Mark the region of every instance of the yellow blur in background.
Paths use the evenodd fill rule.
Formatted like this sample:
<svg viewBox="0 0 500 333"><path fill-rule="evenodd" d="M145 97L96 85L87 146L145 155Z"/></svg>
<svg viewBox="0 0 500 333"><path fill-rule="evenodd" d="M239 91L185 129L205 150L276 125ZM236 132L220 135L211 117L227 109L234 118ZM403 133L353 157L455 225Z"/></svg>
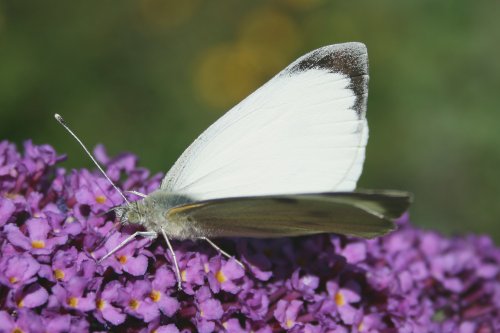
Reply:
<svg viewBox="0 0 500 333"><path fill-rule="evenodd" d="M410 0L352 1L305 0L238 1L234 0L126 0L118 2L83 1L0 1L0 138L19 142L31 138L37 143L48 143L69 155L65 167L93 167L77 145L53 120L53 113L61 113L89 146L103 142L111 154L130 150L140 157L142 165L154 171L166 171L194 138L226 111L299 56L323 45L349 41L361 41L368 45L371 75L368 114L371 134L364 171L359 186L366 188L392 188L413 191L417 197L410 213L415 224L452 233L488 233L500 242L500 176L500 119L498 91L500 86L500 2Z"/></svg>

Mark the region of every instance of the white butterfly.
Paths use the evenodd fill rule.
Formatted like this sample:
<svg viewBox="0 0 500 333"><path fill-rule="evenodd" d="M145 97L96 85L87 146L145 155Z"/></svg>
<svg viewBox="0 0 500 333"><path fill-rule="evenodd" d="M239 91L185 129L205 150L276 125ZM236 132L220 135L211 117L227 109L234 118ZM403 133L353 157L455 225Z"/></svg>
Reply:
<svg viewBox="0 0 500 333"><path fill-rule="evenodd" d="M172 251L168 238L181 239L205 239L215 246L207 237L280 237L331 232L368 238L385 234L394 229L393 219L401 215L409 206L412 197L409 193L397 191L353 191L362 170L368 136L366 109L368 86L368 60L366 46L361 43L346 43L322 47L299 58L215 122L190 145L166 175L159 189L136 202L129 203L115 209L122 222L142 224L146 230L133 235L123 242L121 246L138 235L154 237L161 232ZM177 274L180 282L178 266L175 260Z"/></svg>

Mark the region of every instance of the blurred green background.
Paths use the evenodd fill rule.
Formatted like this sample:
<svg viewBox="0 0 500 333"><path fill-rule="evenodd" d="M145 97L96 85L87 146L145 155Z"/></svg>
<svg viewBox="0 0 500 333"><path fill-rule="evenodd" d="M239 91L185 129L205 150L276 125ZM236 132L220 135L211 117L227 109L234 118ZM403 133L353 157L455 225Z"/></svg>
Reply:
<svg viewBox="0 0 500 333"><path fill-rule="evenodd" d="M364 172L359 184L363 188L397 188L414 192L416 199L411 211L414 223L452 233L489 233L500 242L500 109L500 1L381 0L377 1L282 0L266 1L204 0L68 1L32 1L0 1L0 138L19 142L31 138L37 143L49 143L69 155L66 167L93 167L82 151L52 117L55 112L62 114L89 147L103 142L111 154L130 150L140 156L142 165L156 171L167 171L176 158L199 133L231 107L289 63L307 51L328 44L349 41L362 41L368 45L371 70L369 106L370 138Z"/></svg>

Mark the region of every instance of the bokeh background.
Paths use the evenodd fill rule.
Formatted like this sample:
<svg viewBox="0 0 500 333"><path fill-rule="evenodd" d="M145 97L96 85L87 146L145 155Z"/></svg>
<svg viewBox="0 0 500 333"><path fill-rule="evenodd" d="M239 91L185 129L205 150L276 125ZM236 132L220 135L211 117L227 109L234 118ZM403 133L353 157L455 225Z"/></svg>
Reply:
<svg viewBox="0 0 500 333"><path fill-rule="evenodd" d="M371 133L364 173L358 185L367 188L397 188L415 192L415 202L411 210L414 223L452 233L476 232L491 234L500 242L500 1L379 0L375 1L288 0L256 1L228 0L26 1L0 1L0 138L19 142L31 138L37 143L47 143L68 154L67 167L93 167L73 140L53 119L53 112L61 113L89 146L104 142L111 155L130 150L140 156L142 165L156 171L167 171L176 158L199 133L231 107L296 58L309 50L328 44L349 41L362 41L368 45L371 73L368 117Z"/></svg>

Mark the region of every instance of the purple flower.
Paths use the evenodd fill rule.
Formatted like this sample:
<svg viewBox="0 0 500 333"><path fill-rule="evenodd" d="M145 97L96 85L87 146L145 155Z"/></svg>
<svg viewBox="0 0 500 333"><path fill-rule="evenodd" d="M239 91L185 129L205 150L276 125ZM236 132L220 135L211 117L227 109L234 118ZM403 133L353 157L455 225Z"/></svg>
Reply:
<svg viewBox="0 0 500 333"><path fill-rule="evenodd" d="M222 323L222 325L225 331L229 333L244 333L250 331L248 330L250 329L241 327L239 320L235 318L231 318L226 321Z"/></svg>
<svg viewBox="0 0 500 333"><path fill-rule="evenodd" d="M169 295L169 292L173 286L175 286L177 282L176 282L174 274L169 270L164 267L157 268L157 270L151 283L151 290L149 296L150 300L157 305L159 309L164 315L168 317L172 317L179 308L179 303L177 299Z"/></svg>
<svg viewBox="0 0 500 333"><path fill-rule="evenodd" d="M33 284L28 287L24 288L19 288L15 290L11 290L7 299L7 304L12 308L16 307L20 309L23 308L35 308L40 306L46 303L48 299L48 292L44 288L37 284Z"/></svg>
<svg viewBox="0 0 500 333"><path fill-rule="evenodd" d="M55 164L58 159L54 150L51 146L47 145L42 145L38 146L33 144L31 140L29 140L24 143L24 148L25 154L24 158L22 162L27 169L30 174L35 174L37 178L42 176L46 168Z"/></svg>
<svg viewBox="0 0 500 333"><path fill-rule="evenodd" d="M14 203L9 199L0 197L0 227L4 225L9 219L12 216L16 209Z"/></svg>
<svg viewBox="0 0 500 333"><path fill-rule="evenodd" d="M67 332L70 331L71 327L71 316L69 315L61 315L57 314L59 315L55 315L45 316L43 318L43 325L46 332L61 333Z"/></svg>
<svg viewBox="0 0 500 333"><path fill-rule="evenodd" d="M114 325L118 325L123 323L127 316L123 313L123 309L118 305L120 299L119 295L123 287L118 281L110 281L104 288L97 299L96 304L97 310L95 314L97 319L102 322L105 320L109 322Z"/></svg>
<svg viewBox="0 0 500 333"><path fill-rule="evenodd" d="M203 301L199 304L199 314L201 318L208 320L217 320L221 318L223 314L223 310L220 301L217 300L212 298L210 298Z"/></svg>
<svg viewBox="0 0 500 333"><path fill-rule="evenodd" d="M370 314L362 316L357 324L357 328L359 332L378 332L382 327L383 329L384 325L382 321L382 316L381 316L377 314Z"/></svg>
<svg viewBox="0 0 500 333"><path fill-rule="evenodd" d="M5 140L4 141L0 141L0 166L4 166L16 164L19 160L21 157L16 148L15 144L9 142ZM5 174L9 174L7 173L3 173L3 175Z"/></svg>
<svg viewBox="0 0 500 333"><path fill-rule="evenodd" d="M274 312L274 315L276 319L284 329L291 329L297 324L297 320L298 314L301 309L303 305L303 302L298 300L293 300L289 302L285 300L279 300L277 304L276 309Z"/></svg>
<svg viewBox="0 0 500 333"><path fill-rule="evenodd" d="M78 253L75 247L70 247L72 248L57 251L53 256L52 265L53 279L61 281L68 281L74 277L77 273L78 269L76 264Z"/></svg>
<svg viewBox="0 0 500 333"><path fill-rule="evenodd" d="M139 276L144 275L147 269L148 259L145 254L138 254L136 250L141 248L141 243L143 244L148 239L143 239L142 242L133 241L118 251L112 256L107 259L103 262L103 267L112 267L117 273L121 273L123 271L135 276ZM122 237L119 233L115 233L108 238L105 244L105 251L99 251L104 255L119 245L126 237Z"/></svg>
<svg viewBox="0 0 500 333"><path fill-rule="evenodd" d="M34 254L50 254L56 246L66 243L67 239L66 235L50 237L49 232L51 231L50 226L46 219L40 218L32 218L25 222L27 234L26 236L18 227L13 224L9 224L4 227L4 231L6 232L8 240L14 245L26 250L28 250Z"/></svg>
<svg viewBox="0 0 500 333"><path fill-rule="evenodd" d="M98 178L92 177L87 173L82 173L80 181L80 188L75 192L75 197L78 203L88 205L93 212L98 213L109 210L110 208L121 204L123 200L120 194L116 192L105 178Z"/></svg>
<svg viewBox="0 0 500 333"><path fill-rule="evenodd" d="M346 258L347 262L354 264L356 264L366 259L367 253L367 246L365 242L359 241L361 242L355 242L347 244L340 252L340 254Z"/></svg>
<svg viewBox="0 0 500 333"><path fill-rule="evenodd" d="M150 325L146 331L146 332L165 333L180 333L179 329L174 325L176 324L171 324L158 326L158 324Z"/></svg>
<svg viewBox="0 0 500 333"><path fill-rule="evenodd" d="M252 288L249 286L247 291L243 293L240 297L241 305L241 312L247 317L252 320L258 321L264 319L269 312L269 307L271 303L268 293L264 288L260 289Z"/></svg>
<svg viewBox="0 0 500 333"><path fill-rule="evenodd" d="M118 181L120 176L120 172L126 172L128 173L133 171L136 169L137 161L137 157L132 154L128 153L123 153L118 156L113 158L108 156L104 145L98 144L94 150L94 154L99 162L105 164L107 167L107 173L110 178L114 181Z"/></svg>
<svg viewBox="0 0 500 333"><path fill-rule="evenodd" d="M146 280L140 280L133 282L129 282L122 292L121 302L123 307L127 313L135 317L143 319L147 323L157 319L160 315L158 307L156 303L152 302L150 296L152 292L151 283Z"/></svg>
<svg viewBox="0 0 500 333"><path fill-rule="evenodd" d="M240 290L240 283L236 282L245 275L244 269L233 259L223 262L220 256L211 259L208 265L208 269L212 274L208 274L208 280L210 284L212 291L217 293L222 290L235 294Z"/></svg>
<svg viewBox="0 0 500 333"><path fill-rule="evenodd" d="M81 277L75 277L66 283L62 284L57 284L53 286L52 291L54 297L58 302L60 306L68 310L73 310L83 312L87 312L95 309L95 292L89 291L88 288L88 279Z"/></svg>
<svg viewBox="0 0 500 333"><path fill-rule="evenodd" d="M10 314L6 311L0 311L0 333L9 333L13 332L15 333L26 332L41 333L45 332L41 316L28 309L20 309L14 314Z"/></svg>
<svg viewBox="0 0 500 333"><path fill-rule="evenodd" d="M317 276L309 274L303 275L301 277L300 271L296 270L292 275L289 281L288 287L292 290L298 291L303 294L305 298L312 299L315 294L315 290L319 285L319 279Z"/></svg>
<svg viewBox="0 0 500 333"><path fill-rule="evenodd" d="M0 282L5 285L11 288L16 288L32 282L36 280L35 274L37 274L40 269L40 264L30 255L26 253L8 255L4 251L0 260Z"/></svg>
<svg viewBox="0 0 500 333"><path fill-rule="evenodd" d="M206 271L205 266L204 259L202 255L198 253L192 253L187 256L178 256L181 276L181 279L183 283L183 287L185 292L191 295L195 293L195 288L197 288L205 283L205 279Z"/></svg>
<svg viewBox="0 0 500 333"><path fill-rule="evenodd" d="M211 297L210 292L205 286L199 290L197 294L198 302L198 307L199 311L197 314L195 322L200 332L210 332L214 331L216 325L215 320L220 320L224 312L220 301Z"/></svg>
<svg viewBox="0 0 500 333"><path fill-rule="evenodd" d="M348 281L344 287L340 287L337 281L328 281L326 286L328 293L335 303L338 312L343 323L350 325L354 324L355 320L358 310L352 304L359 302L361 299L360 293L361 291L359 284L354 281Z"/></svg>
<svg viewBox="0 0 500 333"><path fill-rule="evenodd" d="M397 221L399 229L386 237L366 240L334 235L326 235L268 240L248 239L232 239L221 245L247 266L243 270L234 259L226 259L203 242L173 242L181 272L183 291L178 291L172 265L172 258L162 239L136 239L101 263L96 262L138 229L127 226L116 227L117 222L109 209L123 200L99 173L83 169L68 172L56 165L61 159L50 146L37 146L27 141L24 154L20 154L12 143L1 141L0 149L0 332L58 332L113 331L174 333L226 331L232 333L253 331L257 333L288 332L320 333L325 332L500 332L500 250L487 236L446 237L436 232L422 230L412 226L407 213ZM137 166L137 157L129 153L110 158L100 145L95 153L112 179L123 189L149 193L157 188L162 178L160 174L150 177L149 171Z"/></svg>
<svg viewBox="0 0 500 333"><path fill-rule="evenodd" d="M99 145L95 148L94 153L98 161L107 166L107 174L114 182L118 181L122 173L126 173L128 177L124 182L123 188L128 190L133 189L141 193L150 193L158 188L163 177L163 175L159 173L149 179L151 173L146 169L137 167L138 158L134 155L130 153L124 153L117 156L118 157L110 158L107 154L104 145Z"/></svg>

